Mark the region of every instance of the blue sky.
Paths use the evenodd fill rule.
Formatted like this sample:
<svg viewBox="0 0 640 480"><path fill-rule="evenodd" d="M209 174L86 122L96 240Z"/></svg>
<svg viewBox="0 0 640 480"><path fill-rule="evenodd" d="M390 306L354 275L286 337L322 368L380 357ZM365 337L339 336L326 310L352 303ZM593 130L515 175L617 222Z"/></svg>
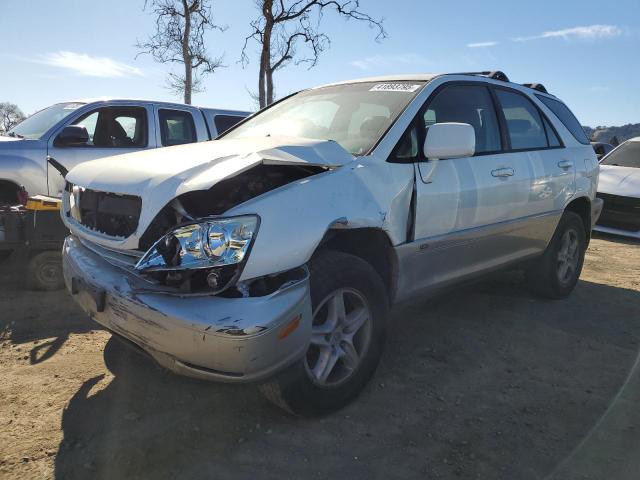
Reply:
<svg viewBox="0 0 640 480"><path fill-rule="evenodd" d="M303 88L341 79L395 73L464 71L501 68L515 82L540 82L570 105L583 124L592 126L640 123L640 61L640 4L637 0L595 1L539 0L535 2L450 0L361 0L363 10L375 17L383 17L389 37L380 43L374 42L375 32L363 24L338 18L332 14L325 15L321 28L332 38L331 48L325 52L314 69L292 65L276 73L276 93L281 96ZM154 28L151 14L142 11L144 0L89 1L85 0L0 0L0 30L3 40L0 50L0 101L12 101L28 113L63 100L100 96L112 96L168 100L180 100L164 87L168 66L155 63L147 56L136 57L136 39L144 39ZM214 14L216 21L229 27L225 33L213 32L206 37L212 55L223 55L227 66L205 80L206 91L195 95L193 104L225 108L251 109L255 106L247 91L257 89L257 49L253 44L249 50L251 61L245 69L238 62L249 22L255 15L254 0L214 0Z"/></svg>

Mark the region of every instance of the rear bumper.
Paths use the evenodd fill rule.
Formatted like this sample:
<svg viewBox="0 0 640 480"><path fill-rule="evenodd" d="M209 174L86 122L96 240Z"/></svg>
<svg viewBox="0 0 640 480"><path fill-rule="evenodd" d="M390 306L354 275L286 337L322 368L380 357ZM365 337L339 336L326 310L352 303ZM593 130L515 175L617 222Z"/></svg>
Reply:
<svg viewBox="0 0 640 480"><path fill-rule="evenodd" d="M153 292L146 281L120 268L113 266L100 256L82 245L77 238L71 236L66 239L63 250L63 265L65 282L74 299L98 323L131 341L147 352L161 365L179 374L205 379L226 382L248 382L262 380L271 376L303 356L308 344L311 328L311 310L308 275L302 280L263 297L227 298L216 296L179 296Z"/></svg>

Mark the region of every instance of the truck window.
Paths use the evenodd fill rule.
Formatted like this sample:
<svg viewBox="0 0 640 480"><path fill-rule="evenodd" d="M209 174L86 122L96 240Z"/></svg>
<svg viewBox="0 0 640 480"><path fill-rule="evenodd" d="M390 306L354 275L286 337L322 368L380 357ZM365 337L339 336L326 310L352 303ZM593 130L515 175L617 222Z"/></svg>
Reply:
<svg viewBox="0 0 640 480"><path fill-rule="evenodd" d="M158 109L161 137L161 142L163 146L171 146L196 142L197 138L194 120L190 112L180 110Z"/></svg>
<svg viewBox="0 0 640 480"><path fill-rule="evenodd" d="M214 122L218 135L219 135L228 130L235 125L241 121L244 117L232 115L225 115L221 114L214 117Z"/></svg>
<svg viewBox="0 0 640 480"><path fill-rule="evenodd" d="M502 90L497 90L496 94L499 100L507 125L508 134L511 142L511 146L513 150L534 149L539 149L548 147L546 133L539 113L533 103L524 96L518 93Z"/></svg>
<svg viewBox="0 0 640 480"><path fill-rule="evenodd" d="M87 147L108 148L143 148L147 146L147 120L146 109L142 107L105 107L90 112L74 122L73 125L82 125L87 129L90 140L87 145L69 146L69 148Z"/></svg>

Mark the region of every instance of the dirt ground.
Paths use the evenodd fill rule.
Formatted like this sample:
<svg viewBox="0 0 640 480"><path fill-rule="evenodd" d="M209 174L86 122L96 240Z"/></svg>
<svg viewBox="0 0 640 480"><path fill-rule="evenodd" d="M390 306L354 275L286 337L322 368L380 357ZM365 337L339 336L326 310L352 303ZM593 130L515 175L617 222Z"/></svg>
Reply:
<svg viewBox="0 0 640 480"><path fill-rule="evenodd" d="M636 412L640 395L634 400L627 393L634 383L640 386L640 374L627 379L637 359L640 339L640 244L613 237L599 237L592 241L580 283L569 300L555 302L539 300L524 290L519 272L502 273L480 283L459 288L437 298L402 306L394 312L386 350L375 378L355 402L335 415L313 420L290 417L268 404L253 386L231 386L205 383L168 374L123 346L83 315L65 292L39 293L24 291L16 283L18 267L4 264L0 269L0 478L275 478L459 478L463 479L632 478L640 471L628 462L640 453L640 418Z"/></svg>

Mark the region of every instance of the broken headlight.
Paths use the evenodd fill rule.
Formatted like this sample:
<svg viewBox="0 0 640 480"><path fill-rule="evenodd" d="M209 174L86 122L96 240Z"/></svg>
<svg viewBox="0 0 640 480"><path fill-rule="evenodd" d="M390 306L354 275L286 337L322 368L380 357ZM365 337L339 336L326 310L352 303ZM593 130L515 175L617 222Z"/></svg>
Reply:
<svg viewBox="0 0 640 480"><path fill-rule="evenodd" d="M256 214L236 217L203 219L195 223L182 225L167 233L150 248L135 266L136 270L151 275L167 284L172 284L193 291L192 281L195 280L198 285L205 284L214 291L218 291L227 286L247 257L259 225L259 218Z"/></svg>

